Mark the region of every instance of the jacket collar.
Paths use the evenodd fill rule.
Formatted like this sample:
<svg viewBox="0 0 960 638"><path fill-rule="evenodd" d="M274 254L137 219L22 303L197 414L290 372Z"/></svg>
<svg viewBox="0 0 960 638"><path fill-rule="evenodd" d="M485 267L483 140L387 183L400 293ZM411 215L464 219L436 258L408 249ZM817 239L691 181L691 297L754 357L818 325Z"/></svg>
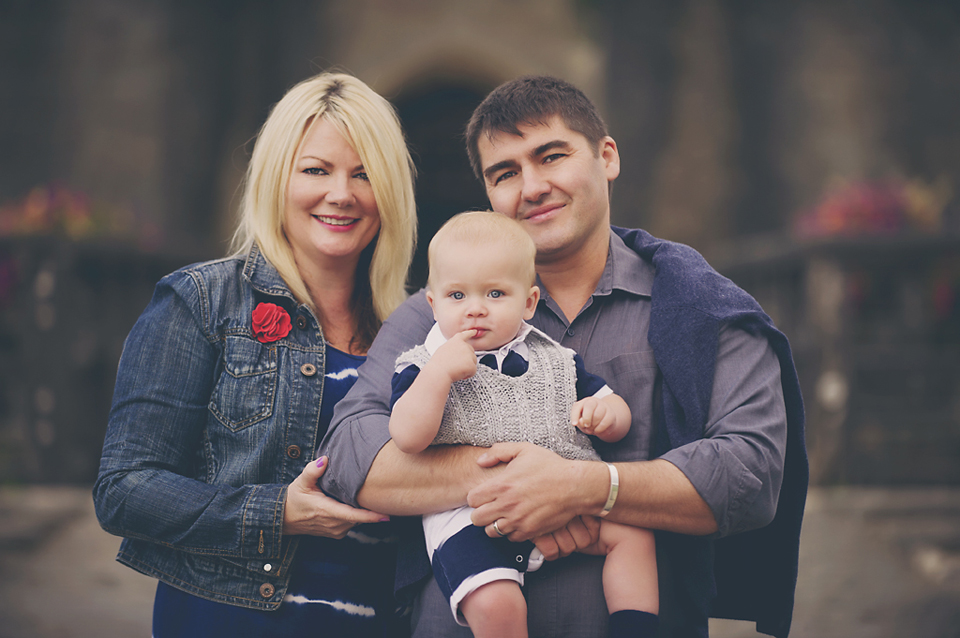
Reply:
<svg viewBox="0 0 960 638"><path fill-rule="evenodd" d="M247 255L243 271L243 277L256 291L273 296L283 296L295 301L291 291L276 269L263 255L258 246L255 242Z"/></svg>

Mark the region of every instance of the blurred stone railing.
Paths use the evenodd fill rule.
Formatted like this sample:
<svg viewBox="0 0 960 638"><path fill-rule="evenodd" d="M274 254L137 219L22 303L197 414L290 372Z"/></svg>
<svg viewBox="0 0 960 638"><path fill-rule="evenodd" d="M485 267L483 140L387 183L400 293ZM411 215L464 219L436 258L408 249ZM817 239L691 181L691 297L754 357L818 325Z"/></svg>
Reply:
<svg viewBox="0 0 960 638"><path fill-rule="evenodd" d="M807 437L812 483L905 484L960 484L960 236L920 235L834 239L795 243L775 239L737 246L727 257L712 260L722 272L753 294L791 340L804 394L807 417Z"/></svg>
<svg viewBox="0 0 960 638"><path fill-rule="evenodd" d="M0 238L0 482L92 483L97 470L114 384L117 365L125 336L150 299L155 283L165 274L194 260L189 257L144 252L130 245L105 240L73 241L59 235Z"/></svg>

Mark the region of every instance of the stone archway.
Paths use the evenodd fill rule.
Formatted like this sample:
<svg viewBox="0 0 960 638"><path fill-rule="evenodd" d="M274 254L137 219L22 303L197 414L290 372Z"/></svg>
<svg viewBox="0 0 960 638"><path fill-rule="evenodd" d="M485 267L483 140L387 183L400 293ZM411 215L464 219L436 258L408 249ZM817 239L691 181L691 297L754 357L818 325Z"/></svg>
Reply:
<svg viewBox="0 0 960 638"><path fill-rule="evenodd" d="M394 99L407 136L412 155L418 171L416 190L419 224L419 238L417 251L410 272L409 282L411 289L416 290L424 285L427 273L426 250L430 240L440 226L453 215L462 211L487 208L488 204L483 187L471 172L463 141L463 130L473 110L492 86L482 87L451 79L437 79L418 83Z"/></svg>

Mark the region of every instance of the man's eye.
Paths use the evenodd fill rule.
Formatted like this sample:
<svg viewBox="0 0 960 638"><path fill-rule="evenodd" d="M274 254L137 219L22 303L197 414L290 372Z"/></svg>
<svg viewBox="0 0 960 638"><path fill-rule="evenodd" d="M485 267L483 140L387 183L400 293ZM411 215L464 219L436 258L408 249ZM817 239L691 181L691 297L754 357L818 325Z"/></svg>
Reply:
<svg viewBox="0 0 960 638"><path fill-rule="evenodd" d="M562 153L556 153L548 156L544 159L544 163L550 163L555 161L566 156Z"/></svg>
<svg viewBox="0 0 960 638"><path fill-rule="evenodd" d="M502 173L496 177L494 181L494 186L509 178L515 175L517 173L514 171L509 171Z"/></svg>
<svg viewBox="0 0 960 638"><path fill-rule="evenodd" d="M499 298L503 296L504 296L504 292L500 290L494 290L490 292L490 297L493 298Z"/></svg>

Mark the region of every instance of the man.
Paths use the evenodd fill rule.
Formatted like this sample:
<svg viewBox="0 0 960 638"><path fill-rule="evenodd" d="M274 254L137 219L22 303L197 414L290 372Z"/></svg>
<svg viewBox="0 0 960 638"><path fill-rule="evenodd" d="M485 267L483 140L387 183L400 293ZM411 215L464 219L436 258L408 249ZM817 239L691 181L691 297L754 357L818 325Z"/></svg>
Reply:
<svg viewBox="0 0 960 638"><path fill-rule="evenodd" d="M634 419L629 435L617 444L595 444L606 463L568 461L532 444L499 444L488 450L465 447L432 448L417 457L398 452L387 433L390 380L396 355L424 339L433 319L422 293L411 298L384 324L352 393L340 403L322 451L332 460L321 487L338 498L380 512L406 516L468 504L476 508L474 523L516 541L533 538L548 558L564 556L594 539L593 517L607 510L612 521L657 530L661 636L706 636L708 615L757 620L760 631L786 637L792 612L799 531L807 482L802 403L788 344L748 295L709 268L693 250L641 232L610 228L609 187L620 170L618 149L592 104L577 88L554 78L529 76L500 85L476 109L467 128L467 150L495 211L518 219L536 243L538 283L543 294L531 324L580 354L588 370L600 376L628 402ZM603 636L606 620L597 558L575 554L546 565L526 580L531 635ZM443 600L428 578L414 611L415 636L461 635L443 613ZM399 586L428 573L414 550L398 569Z"/></svg>

